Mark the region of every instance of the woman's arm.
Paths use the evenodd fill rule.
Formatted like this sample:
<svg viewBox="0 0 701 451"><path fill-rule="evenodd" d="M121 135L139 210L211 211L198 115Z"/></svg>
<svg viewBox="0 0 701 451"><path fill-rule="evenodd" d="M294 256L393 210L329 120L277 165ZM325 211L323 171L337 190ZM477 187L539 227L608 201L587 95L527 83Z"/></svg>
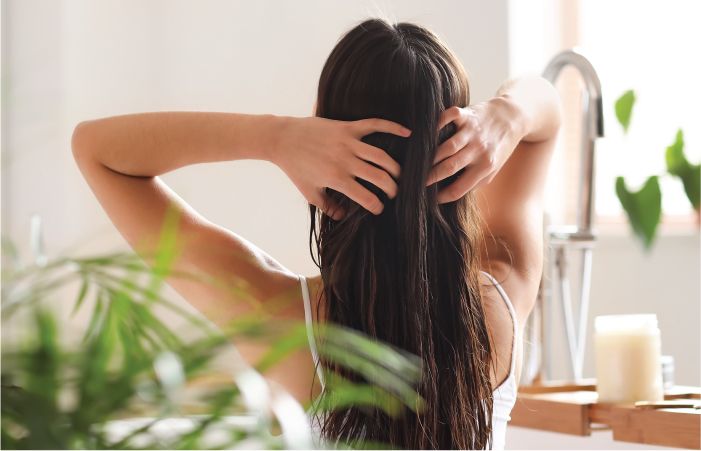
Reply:
<svg viewBox="0 0 701 451"><path fill-rule="evenodd" d="M160 175L190 164L243 159L264 159L273 146L275 134L270 132L281 119L271 115L251 115L231 113L201 112L151 112L116 116L82 122L76 127L73 138L73 146L110 169L123 175L152 177Z"/></svg>
<svg viewBox="0 0 701 451"><path fill-rule="evenodd" d="M502 240L509 250L504 249L502 244L488 239L484 257L485 263L492 272L508 280L504 284L506 290L511 293L520 324L524 325L535 304L542 274L544 258L543 253L543 222L545 185L561 122L561 108L559 94L547 80L537 77L508 82L498 91L510 98L524 114L526 126L522 138L490 182L482 184L475 192L489 234Z"/></svg>
<svg viewBox="0 0 701 451"><path fill-rule="evenodd" d="M463 108L452 107L444 111L439 121L439 130L452 121L458 128L458 132L437 149L434 167L427 180L428 186L454 174L464 168L465 172L456 181L439 193L439 202L452 202L462 197L469 191L484 183L489 183L496 175L520 142L537 142L545 140L557 133L561 119L561 113L558 93L547 80L538 76L528 76L505 81L498 90L495 97L483 102Z"/></svg>
<svg viewBox="0 0 701 451"><path fill-rule="evenodd" d="M537 290L542 273L543 257L543 223L545 187L551 160L561 123L561 105L558 93L548 81L540 77L529 77L506 82L497 93L517 108L525 126L516 136L523 135L511 152L506 150L508 157L491 179L479 185L475 192L486 224L491 234L504 240L510 251L510 256L505 254L503 247L496 245L490 250L490 261L506 265L511 264L517 278L521 277L530 290L521 302L524 311L530 311L536 298Z"/></svg>
<svg viewBox="0 0 701 451"><path fill-rule="evenodd" d="M324 171L338 175L340 180L353 179L355 174L363 174L367 165L378 171L365 176L384 189L391 190L394 180L384 171L379 170L356 155L363 155L394 172L396 163L384 153L371 153L377 149L360 142L360 137L374 131L401 132L402 127L391 122L371 119L352 122L333 121L320 118L296 118L228 113L186 112L159 112L124 115L81 122L75 129L72 140L74 158L93 192L116 227L132 247L151 265L168 207L174 208L180 217L177 233L179 253L174 265L174 271L196 272L218 281L217 286L176 277L167 278L167 282L192 304L215 322L222 325L244 312L249 312L252 306L242 302L227 302L240 299L244 293L257 301L267 301L297 289L297 277L259 248L234 233L207 220L186 203L160 179L159 175L190 164L253 158L276 162L313 196L318 195L325 180ZM351 192L357 188L349 183L338 188ZM372 176L379 171L386 176Z"/></svg>
<svg viewBox="0 0 701 451"><path fill-rule="evenodd" d="M515 109L520 111L523 124L521 142L537 142L546 140L557 134L561 123L561 108L559 95L550 82L539 76L526 76L509 80L503 83L497 91L496 98L503 98ZM518 116L518 111L513 115Z"/></svg>
<svg viewBox="0 0 701 451"><path fill-rule="evenodd" d="M485 223L487 235L496 237L508 246L508 253L499 242L488 240L483 258L485 266L499 279L508 278L505 285L507 292L518 293L519 299L513 299L520 318L524 322L535 300L543 264L542 239L542 224L544 191L549 165L561 122L561 107L558 93L548 81L538 76L528 76L507 81L499 89L495 97L485 102L465 108L454 107L445 111L440 126L455 121L459 131L439 147L435 166L428 182L434 182L465 168L464 173L438 195L440 201L449 202L460 198L473 188Z"/></svg>

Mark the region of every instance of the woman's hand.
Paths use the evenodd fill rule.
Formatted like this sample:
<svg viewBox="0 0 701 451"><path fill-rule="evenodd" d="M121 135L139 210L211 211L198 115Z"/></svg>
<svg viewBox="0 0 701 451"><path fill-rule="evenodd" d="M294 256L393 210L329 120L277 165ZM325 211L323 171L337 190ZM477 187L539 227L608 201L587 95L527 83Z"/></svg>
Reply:
<svg viewBox="0 0 701 451"><path fill-rule="evenodd" d="M397 123L382 119L366 119L354 121L340 121L317 117L287 117L280 128L275 147L269 158L284 171L308 201L336 220L341 219L345 213L337 205L333 205L323 188L328 187L344 194L374 214L379 214L383 209L383 204L378 197L357 181L355 177L368 181L382 190L391 198L395 198L397 191L396 179L400 174L400 165L383 150L360 141L362 137L375 132L389 133L408 138L410 131ZM378 165L381 169L368 162Z"/></svg>
<svg viewBox="0 0 701 451"><path fill-rule="evenodd" d="M491 182L525 134L526 126L524 113L506 96L497 96L485 102L462 108L455 106L444 110L439 120L439 130L449 123L454 122L457 128L457 132L438 147L433 168L428 175L426 187L452 175L465 168L464 172L453 182L438 192L438 203L451 202L460 199L468 192L483 184Z"/></svg>

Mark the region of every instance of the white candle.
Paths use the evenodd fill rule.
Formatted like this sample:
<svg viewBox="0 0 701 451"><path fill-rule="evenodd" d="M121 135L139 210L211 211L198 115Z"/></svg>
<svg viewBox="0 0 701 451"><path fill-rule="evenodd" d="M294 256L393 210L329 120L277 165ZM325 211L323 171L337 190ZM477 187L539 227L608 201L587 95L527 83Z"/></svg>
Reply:
<svg viewBox="0 0 701 451"><path fill-rule="evenodd" d="M661 341L656 314L632 314L630 315L604 315L595 317L595 357L598 399L602 402L631 403L638 401L660 401L664 398L661 367Z"/></svg>

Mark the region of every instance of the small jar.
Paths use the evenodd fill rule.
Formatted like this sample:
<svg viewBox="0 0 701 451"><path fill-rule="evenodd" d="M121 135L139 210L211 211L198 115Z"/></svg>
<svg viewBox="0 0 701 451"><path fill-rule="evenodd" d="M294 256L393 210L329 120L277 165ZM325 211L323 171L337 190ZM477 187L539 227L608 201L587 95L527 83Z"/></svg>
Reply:
<svg viewBox="0 0 701 451"><path fill-rule="evenodd" d="M665 390L672 389L674 386L674 375L675 369L673 356L669 355L662 355L661 360L662 374L663 386Z"/></svg>
<svg viewBox="0 0 701 451"><path fill-rule="evenodd" d="M598 400L602 402L621 403L633 403L637 401L660 401L664 399L661 365L661 341L656 314L631 314L629 315L604 315L595 317L595 358Z"/></svg>

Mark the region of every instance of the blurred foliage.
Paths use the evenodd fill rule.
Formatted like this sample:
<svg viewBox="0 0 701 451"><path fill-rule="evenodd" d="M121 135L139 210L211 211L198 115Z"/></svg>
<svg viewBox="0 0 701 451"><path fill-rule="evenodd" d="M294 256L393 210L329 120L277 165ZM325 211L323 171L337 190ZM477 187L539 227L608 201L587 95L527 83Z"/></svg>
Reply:
<svg viewBox="0 0 701 451"><path fill-rule="evenodd" d="M618 198L627 216L632 229L635 235L640 241L647 252L651 249L655 239L658 226L662 219L662 194L659 182L660 175L653 175L648 178L640 189L636 191L628 190L625 180L622 176L617 177L615 183L615 190ZM667 173L680 179L687 197L696 212L698 218L701 218L699 201L701 186L701 164L691 165L684 155L684 148L683 131L679 129L676 134L674 143L667 148L665 153ZM634 90L627 90L614 102L616 117L625 134L628 133L633 109L636 99Z"/></svg>
<svg viewBox="0 0 701 451"><path fill-rule="evenodd" d="M630 222L635 234L639 237L646 249L649 249L652 244L661 216L661 193L659 183L657 176L650 176L641 189L635 192L631 192L627 188L623 177L616 177L616 193L621 203L629 218Z"/></svg>
<svg viewBox="0 0 701 451"><path fill-rule="evenodd" d="M82 258L63 257L21 267L15 248L9 240L3 240L3 251L13 264L3 266L2 303L2 324L22 333L2 343L2 401L1 448L8 449L212 449L210 432L220 432L216 447L253 446L268 449L312 446L310 424L304 409L312 406L320 413L354 404L380 409L394 416L421 408L423 402L414 389L421 376L419 358L365 336L356 331L328 323L316 326L319 354L361 375L367 384L354 383L326 371L326 392L304 408L290 396L275 396L261 375L297 349L308 347L304 322L275 320L258 315L243 316L220 330L160 294L166 276L193 277L202 280L201 275L173 272L171 265L176 254L175 221L167 218L152 268L134 253L119 253ZM188 382L211 372L214 358L228 346L243 338L268 342L268 352L253 366L237 361L242 370L231 374L231 383L207 389L198 399L204 415L188 416L181 396ZM88 308L90 317L77 345L68 345L64 339L66 322L56 312L61 290L72 284L77 287L71 315ZM186 417L192 420L191 429L166 437L155 432L159 420ZM110 426L116 420L142 415L145 410L150 417L124 436L115 438ZM185 322L183 331L176 331L159 317L156 308L167 309ZM255 427L247 428L223 422L229 416L245 416L255 419ZM185 341L183 332L190 335L197 330L196 337ZM366 443L373 448L385 447L378 443ZM334 447L347 448L345 443L335 443Z"/></svg>
<svg viewBox="0 0 701 451"><path fill-rule="evenodd" d="M698 210L700 202L701 178L701 164L693 165L689 163L684 154L684 145L683 132L680 128L676 134L674 143L667 148L666 153L666 157L667 171L671 174L680 178L683 184L686 195L693 207Z"/></svg>
<svg viewBox="0 0 701 451"><path fill-rule="evenodd" d="M627 133L631 118L633 107L636 99L634 90L627 90L615 103L615 113L617 118L619 122L622 126L625 132Z"/></svg>

